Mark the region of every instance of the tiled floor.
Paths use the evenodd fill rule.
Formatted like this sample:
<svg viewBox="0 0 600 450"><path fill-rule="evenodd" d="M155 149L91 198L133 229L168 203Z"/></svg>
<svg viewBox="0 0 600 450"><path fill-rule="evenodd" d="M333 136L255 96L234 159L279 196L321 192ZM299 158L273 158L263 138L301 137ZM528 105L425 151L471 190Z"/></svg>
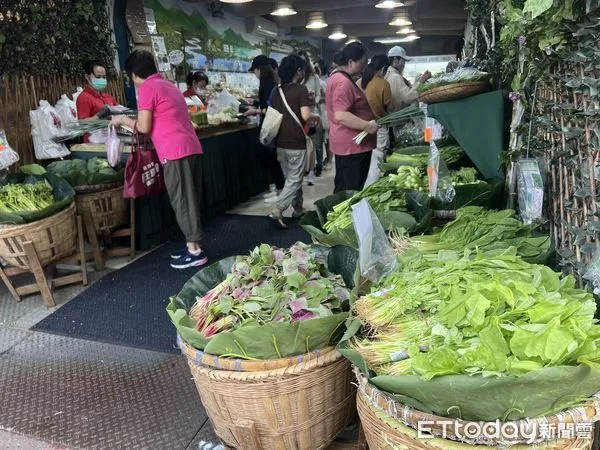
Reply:
<svg viewBox="0 0 600 450"><path fill-rule="evenodd" d="M154 449L161 450L218 450L222 449L207 420L185 362L182 357L30 331L31 327L86 289L77 285L60 289L55 293L56 307L47 310L39 296L28 296L17 304L0 283L0 450ZM315 201L332 193L334 169L322 173L314 186L304 185L305 209L312 209ZM229 212L236 214L266 215L273 206L265 204L261 195ZM90 265L89 282L94 282L112 270L116 270L129 263L126 258L107 260L107 270L98 274Z"/></svg>

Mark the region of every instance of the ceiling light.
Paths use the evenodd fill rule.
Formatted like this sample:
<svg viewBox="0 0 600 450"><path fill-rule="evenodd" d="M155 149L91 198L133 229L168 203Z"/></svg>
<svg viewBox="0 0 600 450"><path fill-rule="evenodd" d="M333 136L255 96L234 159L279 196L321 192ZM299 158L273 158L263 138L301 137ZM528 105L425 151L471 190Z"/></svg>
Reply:
<svg viewBox="0 0 600 450"><path fill-rule="evenodd" d="M278 3L275 8L271 14L271 15L276 16L289 16L297 14L297 11L293 9L292 5L288 3Z"/></svg>
<svg viewBox="0 0 600 450"><path fill-rule="evenodd" d="M394 16L393 20L388 24L391 26L399 26L403 27L412 25L412 22L404 15L396 15L398 16Z"/></svg>
<svg viewBox="0 0 600 450"><path fill-rule="evenodd" d="M320 29L325 28L329 25L326 22L322 13L317 12L315 13L311 13L309 16L308 22L306 26L307 29Z"/></svg>
<svg viewBox="0 0 600 450"><path fill-rule="evenodd" d="M252 0L219 0L223 3L236 4L248 3L254 1Z"/></svg>
<svg viewBox="0 0 600 450"><path fill-rule="evenodd" d="M399 1L391 0L381 0L374 6L377 8L387 9L391 9L403 6L403 3Z"/></svg>
<svg viewBox="0 0 600 450"><path fill-rule="evenodd" d="M354 42L359 42L359 43L361 42L359 38L353 37L352 37L344 44L347 45Z"/></svg>
<svg viewBox="0 0 600 450"><path fill-rule="evenodd" d="M344 30L340 27L336 27L333 31L329 36L329 39L334 40L339 40L344 39L348 36L342 31Z"/></svg>
<svg viewBox="0 0 600 450"><path fill-rule="evenodd" d="M403 27L405 28L401 28L395 33L398 34L414 34L415 32L415 30L413 28L409 27Z"/></svg>
<svg viewBox="0 0 600 450"><path fill-rule="evenodd" d="M403 38L398 37L388 38L375 39L374 42L385 44L389 44L402 43L414 41L414 40L419 39L419 37L415 35L410 35L412 36L401 37Z"/></svg>

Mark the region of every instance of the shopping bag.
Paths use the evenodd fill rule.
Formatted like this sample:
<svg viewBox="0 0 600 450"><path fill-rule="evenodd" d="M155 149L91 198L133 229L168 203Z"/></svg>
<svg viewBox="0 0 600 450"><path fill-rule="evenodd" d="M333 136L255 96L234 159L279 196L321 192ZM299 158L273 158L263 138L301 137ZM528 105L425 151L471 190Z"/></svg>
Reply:
<svg viewBox="0 0 600 450"><path fill-rule="evenodd" d="M266 146L272 145L275 141L278 135L281 125L283 117L281 113L271 106L269 106L267 110L261 127L259 139L261 143Z"/></svg>
<svg viewBox="0 0 600 450"><path fill-rule="evenodd" d="M161 194L165 189L164 173L158 157L155 151L147 149L145 136L141 139L137 131L134 136L134 141L132 147L132 152L126 164L125 171L125 182L123 190L123 198L133 199Z"/></svg>

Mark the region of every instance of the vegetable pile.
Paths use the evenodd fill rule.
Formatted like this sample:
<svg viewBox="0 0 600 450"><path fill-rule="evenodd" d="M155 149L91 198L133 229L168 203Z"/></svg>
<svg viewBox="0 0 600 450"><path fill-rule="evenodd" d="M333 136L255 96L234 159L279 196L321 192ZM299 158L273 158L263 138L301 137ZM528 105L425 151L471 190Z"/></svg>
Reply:
<svg viewBox="0 0 600 450"><path fill-rule="evenodd" d="M485 377L510 375L519 376L550 366L586 364L599 366L600 327L594 318L596 307L592 294L575 288L575 280L570 276L564 278L547 267L529 264L517 257L513 248L497 254L442 252L435 261L417 257L405 263L404 268L383 281L384 288L360 299L354 305L355 314L371 329L372 338L355 341L354 347L362 354L370 368L379 373L397 376L418 375L425 379L454 374L481 375Z"/></svg>
<svg viewBox="0 0 600 450"><path fill-rule="evenodd" d="M54 202L53 187L46 181L29 184L8 184L0 188L0 210L8 213L30 211L39 211L50 206Z"/></svg>
<svg viewBox="0 0 600 450"><path fill-rule="evenodd" d="M429 160L429 146L416 146L397 150L389 156L387 158L386 165L406 166L412 166L424 169L428 166ZM460 161L465 156L463 151L460 146L451 145L453 146L440 147L440 153L442 158L446 165L450 167Z"/></svg>
<svg viewBox="0 0 600 450"><path fill-rule="evenodd" d="M483 72L471 67L465 67L450 73L443 73L431 78L426 82L419 85L417 89L420 93L423 93L434 88L440 87L453 84L468 82L485 81L489 81L491 77L490 73Z"/></svg>
<svg viewBox="0 0 600 450"><path fill-rule="evenodd" d="M407 201L405 193L390 177L384 177L346 200L334 206L332 210L327 214L327 222L322 226L326 231L330 233L336 230L342 230L352 226L351 207L363 199L367 199L371 207L375 213L381 213L393 211L406 211Z"/></svg>
<svg viewBox="0 0 600 450"><path fill-rule="evenodd" d="M428 192L428 178L422 170L417 167L402 165L398 170L397 174L393 174L388 177L399 187L404 189L415 190L421 192ZM465 185L485 183L484 181L477 179L477 173L476 169L469 167L464 167L459 170L450 172L452 186L461 186Z"/></svg>
<svg viewBox="0 0 600 450"><path fill-rule="evenodd" d="M263 244L253 250L249 256L238 257L230 273L225 280L197 301L190 311L190 315L197 329L207 340L219 333L254 325L262 325L273 322L290 323L330 316L348 309L349 292L340 276L329 273L323 259L312 251L304 244L297 243L288 249L280 249Z"/></svg>
<svg viewBox="0 0 600 450"><path fill-rule="evenodd" d="M124 172L122 169L118 170L113 169L109 164L107 158L101 158L95 157L88 160L76 159L56 161L48 165L47 171L63 177L72 186L92 185L110 183L122 181L124 177Z"/></svg>

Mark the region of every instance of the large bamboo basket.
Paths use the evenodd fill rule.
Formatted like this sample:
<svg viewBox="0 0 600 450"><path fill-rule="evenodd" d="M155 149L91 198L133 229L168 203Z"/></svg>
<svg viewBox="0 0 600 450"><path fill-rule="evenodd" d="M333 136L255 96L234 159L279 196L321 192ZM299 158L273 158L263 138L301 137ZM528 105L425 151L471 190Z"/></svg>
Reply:
<svg viewBox="0 0 600 450"><path fill-rule="evenodd" d="M491 87L489 81L469 81L471 82L466 82L451 84L430 89L420 94L419 101L428 104L432 104L456 100L468 97L485 92L489 91Z"/></svg>
<svg viewBox="0 0 600 450"><path fill-rule="evenodd" d="M111 189L89 193L77 194L75 198L77 209L80 215L85 218L90 214L97 235L102 235L111 233L111 232L128 224L129 218L129 201L123 198L123 189L122 185Z"/></svg>
<svg viewBox="0 0 600 450"><path fill-rule="evenodd" d="M357 406L362 425L370 450L398 449L425 450L454 449L459 450L477 448L482 450L495 449L503 445L508 445L506 441L498 440L485 436L473 436L465 437L465 432L458 436L457 430L466 430L467 422L456 419L441 417L419 411L398 402L383 392L371 386L363 375L355 368L359 384ZM577 428L575 424L590 424L598 420L600 405L597 399L584 407L574 408L552 416L511 422L515 430L528 430L527 434L534 431L553 430L556 434L561 426L573 431L573 437L568 439L551 440L539 434L524 436L520 434L515 440L511 439L511 449L552 450L588 450L592 448L593 438L591 429L590 436L576 437ZM427 432L434 437L428 440L418 436L417 429L426 420ZM497 425L492 422L476 422L482 429L486 429L486 425Z"/></svg>
<svg viewBox="0 0 600 450"><path fill-rule="evenodd" d="M8 225L0 228L0 257L12 266L27 270L32 269L22 243L26 242L32 242L38 257L40 265L44 267L49 264L74 254L77 247L77 232L76 209L74 202L69 207L58 213L44 219L30 223L18 225Z"/></svg>
<svg viewBox="0 0 600 450"><path fill-rule="evenodd" d="M197 389L217 436L228 446L241 450L317 450L327 448L337 436L356 416L355 395L356 391L349 362L332 348L317 354L304 355L300 363L298 358L287 359L286 367L260 371L244 371L244 365L251 362L233 362L238 370L219 370L199 363L208 356L197 350L197 354L183 342L182 349L187 358ZM220 366L225 358L220 358ZM248 368L256 368L253 363Z"/></svg>

